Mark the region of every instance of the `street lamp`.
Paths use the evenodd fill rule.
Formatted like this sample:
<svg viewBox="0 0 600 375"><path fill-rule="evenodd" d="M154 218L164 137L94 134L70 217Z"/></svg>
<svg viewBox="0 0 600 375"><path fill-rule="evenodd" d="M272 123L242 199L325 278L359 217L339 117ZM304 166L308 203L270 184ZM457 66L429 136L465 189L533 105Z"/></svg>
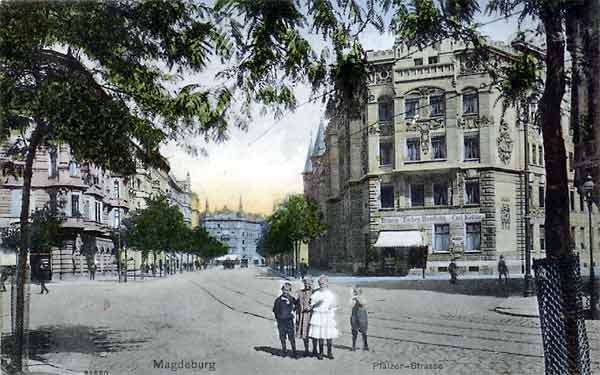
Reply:
<svg viewBox="0 0 600 375"><path fill-rule="evenodd" d="M596 315L595 286L595 275L593 253L593 239L592 214L592 205L593 201L592 197L595 185L590 175L588 175L584 184L583 185L583 191L585 194L586 199L588 208L589 230L589 239L590 261L590 300L591 318L592 320L596 319L597 313Z"/></svg>

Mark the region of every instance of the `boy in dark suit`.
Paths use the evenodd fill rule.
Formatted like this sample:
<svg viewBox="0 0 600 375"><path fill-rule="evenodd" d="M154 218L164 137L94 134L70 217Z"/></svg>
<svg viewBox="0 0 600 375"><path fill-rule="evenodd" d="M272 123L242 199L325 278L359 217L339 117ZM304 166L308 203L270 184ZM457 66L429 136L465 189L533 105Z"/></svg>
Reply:
<svg viewBox="0 0 600 375"><path fill-rule="evenodd" d="M275 301L273 309L274 314L277 321L278 329L284 358L287 354L286 341L286 337L289 338L293 353L293 358L297 358L296 345L295 347L294 324L294 313L296 309L297 302L291 294L292 288L291 283L287 282L282 286L282 293Z"/></svg>

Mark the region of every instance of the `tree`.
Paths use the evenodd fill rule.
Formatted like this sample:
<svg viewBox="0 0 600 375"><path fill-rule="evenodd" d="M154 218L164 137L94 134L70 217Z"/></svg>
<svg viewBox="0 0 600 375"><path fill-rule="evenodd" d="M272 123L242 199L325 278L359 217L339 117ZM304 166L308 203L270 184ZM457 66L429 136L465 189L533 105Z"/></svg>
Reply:
<svg viewBox="0 0 600 375"><path fill-rule="evenodd" d="M166 198L161 196L147 200L147 207L141 210L134 212L129 221L123 222L127 224L122 232L122 239L127 246L140 250L145 259L151 251L155 262L157 257L159 252L176 250L188 248L189 237L186 232L190 230L185 226L182 214L177 207L169 205ZM156 265L154 262L154 269Z"/></svg>
<svg viewBox="0 0 600 375"><path fill-rule="evenodd" d="M252 103L257 102L268 108L294 108L295 99L291 86L306 76L316 90L333 82L329 95L340 92L346 96L357 86L343 85L342 75L355 65L359 67L357 36L348 37L352 31L358 32L369 24L382 27L381 19L372 9L375 0L368 0L365 6L359 6L355 1L339 0L337 9L329 2L305 2L312 19L311 27L333 42L338 62L329 66L325 51L318 56L298 31L306 22L296 2L229 0L217 1L213 9L190 0L119 0L107 2L28 2L4 1L0 5L0 143L12 138L8 154L12 159L3 163L2 169L22 169L23 191L20 220L23 243L20 250L17 298L16 346L18 351L15 366L20 371L24 335L23 320L26 255L30 247L27 230L33 161L40 147L68 144L77 162L94 164L103 169L129 174L135 171L136 158L151 164L159 164L158 146L165 140L182 140L191 135L202 135L207 139L224 140L229 122L245 127L244 116L230 116L234 94L241 99L242 113L249 119ZM212 90L201 84L175 85L179 74L201 72L212 58L231 63L218 77L227 81ZM336 17L344 14L350 21L342 22Z"/></svg>
<svg viewBox="0 0 600 375"><path fill-rule="evenodd" d="M268 254L284 254L292 251L294 262L297 268L299 252L301 244L316 238L325 231L325 226L321 221L318 212L318 204L313 200L300 195L291 195L281 206L268 220L269 227L265 237L264 247Z"/></svg>
<svg viewBox="0 0 600 375"><path fill-rule="evenodd" d="M555 0L546 1L528 0L491 0L486 7L487 13L506 16L519 15L519 24L528 17L539 23L538 33L544 38L544 50L528 49L509 66L502 67L503 77L496 74L497 89L501 91L505 106L523 103L532 96L539 98L537 115L543 134L547 187L545 216L546 240L547 244L546 253L552 263L570 259L569 238L569 203L565 140L561 127L562 105L566 82L565 61L565 25L569 23L578 2ZM480 62L486 63L485 45L474 27L474 17L481 11L477 0L457 1L440 1L438 5L431 0L408 0L395 3L392 27L407 45L422 46L429 41L450 38L465 41L473 47L475 58L479 57ZM586 355L579 346L576 315L565 312L565 321L568 336L563 338L569 349L569 373L579 373L580 360ZM568 305L575 306L576 296L564 291L563 295ZM538 69L537 63L541 59L543 70ZM498 66L488 66L497 71ZM565 286L570 276L565 276ZM385 1L389 7L392 1Z"/></svg>

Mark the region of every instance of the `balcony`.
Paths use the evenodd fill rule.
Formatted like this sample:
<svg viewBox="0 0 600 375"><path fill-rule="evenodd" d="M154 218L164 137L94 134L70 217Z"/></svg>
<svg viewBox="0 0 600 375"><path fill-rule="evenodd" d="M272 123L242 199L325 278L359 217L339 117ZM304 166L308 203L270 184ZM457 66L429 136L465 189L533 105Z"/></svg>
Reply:
<svg viewBox="0 0 600 375"><path fill-rule="evenodd" d="M449 77L453 77L454 73L454 63L443 63L441 64L435 64L415 66L405 68L395 69L395 83L399 83L416 80L438 78Z"/></svg>

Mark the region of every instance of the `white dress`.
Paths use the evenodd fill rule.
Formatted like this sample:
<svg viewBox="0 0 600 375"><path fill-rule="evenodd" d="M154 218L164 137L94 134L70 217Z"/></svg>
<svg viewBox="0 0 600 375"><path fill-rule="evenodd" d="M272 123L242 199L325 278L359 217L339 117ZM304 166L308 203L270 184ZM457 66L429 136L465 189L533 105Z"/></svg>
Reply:
<svg viewBox="0 0 600 375"><path fill-rule="evenodd" d="M337 307L335 294L328 289L317 289L311 296L311 306L313 309L310 321L309 333L309 337L319 339L330 339L337 338L339 334L336 326L335 315L335 311Z"/></svg>

